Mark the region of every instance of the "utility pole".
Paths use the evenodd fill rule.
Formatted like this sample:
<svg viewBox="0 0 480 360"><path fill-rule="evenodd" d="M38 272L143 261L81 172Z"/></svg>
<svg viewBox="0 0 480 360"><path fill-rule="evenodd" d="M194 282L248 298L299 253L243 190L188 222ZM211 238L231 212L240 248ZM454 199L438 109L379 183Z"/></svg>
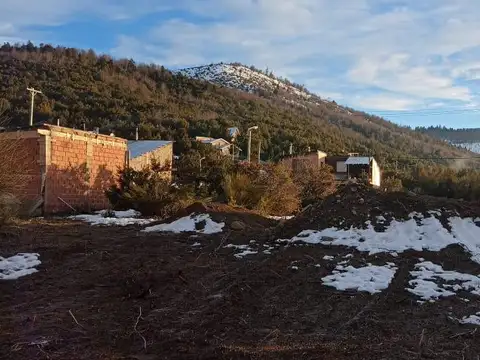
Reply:
<svg viewBox="0 0 480 360"><path fill-rule="evenodd" d="M137 125L135 135L135 140L138 141L139 139L139 129Z"/></svg>
<svg viewBox="0 0 480 360"><path fill-rule="evenodd" d="M251 150L251 144L252 130L257 130L258 128L258 126L255 126L248 128L247 131L249 137L248 140L247 158L247 162L250 162Z"/></svg>
<svg viewBox="0 0 480 360"><path fill-rule="evenodd" d="M34 105L34 101L35 95L40 94L42 94L42 92L33 88L27 88L27 89L31 94L31 103L30 116L30 120L29 125L32 126L33 126L33 119Z"/></svg>
<svg viewBox="0 0 480 360"><path fill-rule="evenodd" d="M290 143L289 151L289 155L293 155L293 143Z"/></svg>
<svg viewBox="0 0 480 360"><path fill-rule="evenodd" d="M260 165L261 158L260 160L261 148L261 140L259 140L258 147L258 162Z"/></svg>

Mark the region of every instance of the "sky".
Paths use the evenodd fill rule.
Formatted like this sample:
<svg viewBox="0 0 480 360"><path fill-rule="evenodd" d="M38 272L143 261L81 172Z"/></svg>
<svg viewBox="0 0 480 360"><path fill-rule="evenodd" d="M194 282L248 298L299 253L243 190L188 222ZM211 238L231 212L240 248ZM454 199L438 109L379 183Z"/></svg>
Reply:
<svg viewBox="0 0 480 360"><path fill-rule="evenodd" d="M277 75L305 85L310 91L353 108L377 114L404 125L415 126L444 125L450 127L480 127L480 7L477 0L136 0L0 0L0 41L45 43L89 49L119 58L131 58L138 62L156 63L172 69L222 62L239 62L272 71Z"/></svg>

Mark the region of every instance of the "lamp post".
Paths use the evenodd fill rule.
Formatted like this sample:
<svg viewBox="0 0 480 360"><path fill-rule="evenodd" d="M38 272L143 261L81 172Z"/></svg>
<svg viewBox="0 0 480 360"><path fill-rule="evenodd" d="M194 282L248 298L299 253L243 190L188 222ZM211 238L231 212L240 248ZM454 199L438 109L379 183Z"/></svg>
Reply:
<svg viewBox="0 0 480 360"><path fill-rule="evenodd" d="M203 158L200 158L199 162L200 170L200 174L202 171L202 160L206 159L204 158L206 157L201 157Z"/></svg>
<svg viewBox="0 0 480 360"><path fill-rule="evenodd" d="M254 126L249 128L248 127L247 132L249 137L248 140L247 158L247 161L250 162L251 150L251 144L252 130L257 130L258 128L258 126Z"/></svg>

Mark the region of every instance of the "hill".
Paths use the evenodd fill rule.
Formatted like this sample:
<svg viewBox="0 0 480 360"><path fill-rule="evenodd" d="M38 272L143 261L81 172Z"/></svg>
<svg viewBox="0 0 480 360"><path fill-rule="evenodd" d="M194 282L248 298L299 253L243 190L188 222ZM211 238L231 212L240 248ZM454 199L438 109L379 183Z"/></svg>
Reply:
<svg viewBox="0 0 480 360"><path fill-rule="evenodd" d="M417 127L415 130L424 134L440 139L444 140L458 147L463 148L476 153L480 153L480 128L465 128L457 129L449 128L438 126L432 126L430 127Z"/></svg>
<svg viewBox="0 0 480 360"><path fill-rule="evenodd" d="M190 137L198 135L225 137L225 127L238 126L243 133L248 126L259 125L260 129L255 135L254 142L261 138L264 159L279 159L293 143L295 152L305 152L308 148L319 149L331 154L357 152L377 157L381 163L397 161L408 165L420 158L466 157L470 153L425 135L358 111L342 107L313 95L301 86L238 64L221 64L172 72L161 66L137 64L132 60L115 60L106 55L97 55L91 50L86 51L69 48L46 45L35 46L30 43L19 46L4 44L0 49L0 109L13 126L28 125L29 95L25 87L32 86L44 92L36 98L35 122L60 120L62 125L91 129L98 127L105 133L113 131L119 136L132 138L138 125L141 139L153 138L172 139L176 141L176 152L190 147ZM245 139L241 138L240 146L245 147Z"/></svg>

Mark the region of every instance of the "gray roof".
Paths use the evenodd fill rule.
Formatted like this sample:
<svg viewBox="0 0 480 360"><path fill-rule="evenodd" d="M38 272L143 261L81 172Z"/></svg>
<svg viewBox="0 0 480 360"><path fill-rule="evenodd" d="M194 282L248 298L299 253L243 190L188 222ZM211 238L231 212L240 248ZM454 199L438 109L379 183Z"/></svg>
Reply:
<svg viewBox="0 0 480 360"><path fill-rule="evenodd" d="M369 165L371 160L371 157L365 157L355 156L351 156L353 157L349 157L345 162L345 165Z"/></svg>
<svg viewBox="0 0 480 360"><path fill-rule="evenodd" d="M140 140L138 141L128 141L128 148L130 159L132 159L153 151L158 148L166 146L173 143L173 141L155 140Z"/></svg>

